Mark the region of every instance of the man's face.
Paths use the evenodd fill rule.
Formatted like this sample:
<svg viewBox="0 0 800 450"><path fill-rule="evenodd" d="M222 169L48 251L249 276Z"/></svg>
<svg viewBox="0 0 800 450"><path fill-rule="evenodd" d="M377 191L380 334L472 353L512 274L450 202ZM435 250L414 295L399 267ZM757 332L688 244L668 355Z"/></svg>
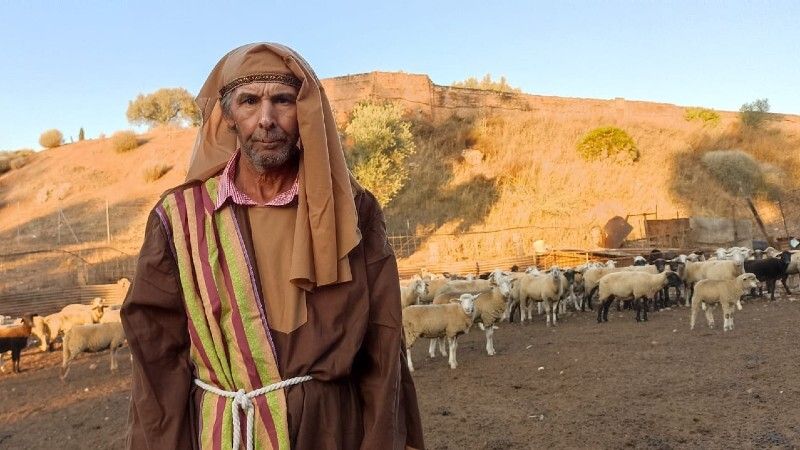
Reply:
<svg viewBox="0 0 800 450"><path fill-rule="evenodd" d="M234 128L241 145L242 152L256 170L262 173L285 164L298 152L296 146L299 136L296 102L298 92L296 88L278 83L260 82L247 84L237 87L233 94L229 115L225 119L229 127Z"/></svg>

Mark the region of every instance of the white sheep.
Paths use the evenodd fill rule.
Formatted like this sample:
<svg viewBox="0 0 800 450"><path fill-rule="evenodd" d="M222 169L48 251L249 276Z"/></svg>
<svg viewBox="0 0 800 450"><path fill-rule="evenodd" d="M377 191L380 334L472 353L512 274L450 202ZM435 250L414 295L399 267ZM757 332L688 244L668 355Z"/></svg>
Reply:
<svg viewBox="0 0 800 450"><path fill-rule="evenodd" d="M584 301L581 307L582 311L586 305L591 309L591 300L598 288L599 280L604 276L610 273L615 273L625 271L630 271L645 272L653 274L659 273L658 268L654 265L650 264L642 266L630 266L619 268L613 266L603 265L596 265L587 269L583 272Z"/></svg>
<svg viewBox="0 0 800 450"><path fill-rule="evenodd" d="M431 339L442 338L447 338L449 346L449 365L454 370L457 366L456 353L458 336L467 332L472 324L475 310L474 301L479 295L467 294L461 294L458 303L453 303L438 305L412 305L402 310L402 318L406 347L406 353L409 370L414 371L411 355L411 349L417 338L422 337Z"/></svg>
<svg viewBox="0 0 800 450"><path fill-rule="evenodd" d="M520 307L521 324L525 322L526 316L529 320L533 320L533 307L534 303L542 302L547 314L546 322L549 327L551 323L555 326L557 322L558 305L565 291L565 287L562 283L561 271L555 267L548 273L537 275L527 275L520 278L512 287L511 297L504 318L510 318L512 308L518 303Z"/></svg>
<svg viewBox="0 0 800 450"><path fill-rule="evenodd" d="M32 332L40 341L40 350L47 351L60 333L66 334L74 326L91 324L100 322L106 308L101 298L95 297L90 305L76 304L72 304L65 306L60 312L42 318L38 316L34 318L34 324Z"/></svg>
<svg viewBox="0 0 800 450"><path fill-rule="evenodd" d="M120 323L121 321L120 309L112 309L108 308L104 313L100 319L98 323Z"/></svg>
<svg viewBox="0 0 800 450"><path fill-rule="evenodd" d="M725 280L702 280L697 282L693 293L690 323L690 330L694 329L698 309L702 308L705 312L709 328L713 328L714 322L712 308L719 304L723 312L724 321L723 330L727 331L732 330L734 325L733 316L735 309L742 310L741 299L742 295L757 286L757 277L751 273L744 273L733 279Z"/></svg>
<svg viewBox="0 0 800 450"><path fill-rule="evenodd" d="M69 371L71 361L80 354L85 351L92 352L97 352L110 349L111 365L110 367L111 371L117 370L116 353L117 349L122 346L126 339L122 323L116 322L74 326L68 333L66 333L63 340L61 378L63 382L66 378Z"/></svg>
<svg viewBox="0 0 800 450"><path fill-rule="evenodd" d="M407 286L400 286L401 296L401 307L403 308L418 303L419 299L427 294L427 285L422 279L416 279Z"/></svg>
<svg viewBox="0 0 800 450"><path fill-rule="evenodd" d="M493 335L497 323L501 321L507 306L512 287L517 281L513 279L506 279L500 278L497 283L497 286L493 286L490 291L479 294L474 301L475 315L474 320L478 322L480 328L485 331L486 341L486 350L489 357L496 354L493 343Z"/></svg>
<svg viewBox="0 0 800 450"><path fill-rule="evenodd" d="M608 322L608 312L610 305L615 298L620 300L631 299L635 301L637 313L636 321L647 320L647 300L653 298L657 292L667 286L679 286L683 283L677 274L669 270L665 271L657 274L640 271L624 271L607 274L600 279L598 286L598 323Z"/></svg>
<svg viewBox="0 0 800 450"><path fill-rule="evenodd" d="M438 291L444 287L450 280L446 278L434 278L425 280L426 288L426 294L419 299L421 303L431 303L434 299Z"/></svg>
<svg viewBox="0 0 800 450"><path fill-rule="evenodd" d="M693 288L695 283L701 280L707 279L716 280L728 280L733 279L744 272L742 262L737 260L716 260L693 262L689 261L681 257L678 261L683 263L682 276L686 291L686 306L688 306L693 293Z"/></svg>

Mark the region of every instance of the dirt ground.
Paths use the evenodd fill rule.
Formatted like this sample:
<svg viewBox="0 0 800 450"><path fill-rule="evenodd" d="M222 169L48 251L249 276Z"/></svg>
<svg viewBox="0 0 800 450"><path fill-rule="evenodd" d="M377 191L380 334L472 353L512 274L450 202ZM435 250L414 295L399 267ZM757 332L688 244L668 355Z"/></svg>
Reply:
<svg viewBox="0 0 800 450"><path fill-rule="evenodd" d="M443 358L427 359L427 342L422 341L413 349L415 376L428 448L437 449L592 448L797 448L800 444L800 387L798 352L800 337L800 303L782 300L772 303L761 300L745 303L745 309L736 315L734 332L707 329L702 316L699 330L688 331L688 308L651 313L649 323L635 323L632 311L611 312L608 323L598 326L592 313L568 314L555 330L545 327L543 315L532 325L504 324L495 333L496 357L485 355L483 334L477 328L459 341L459 368L451 371ZM22 359L22 374L0 376L0 448L122 449L128 404L130 364L127 350L120 351L120 373L109 373L108 353L80 357L74 365L68 383L58 381L59 354L29 349Z"/></svg>

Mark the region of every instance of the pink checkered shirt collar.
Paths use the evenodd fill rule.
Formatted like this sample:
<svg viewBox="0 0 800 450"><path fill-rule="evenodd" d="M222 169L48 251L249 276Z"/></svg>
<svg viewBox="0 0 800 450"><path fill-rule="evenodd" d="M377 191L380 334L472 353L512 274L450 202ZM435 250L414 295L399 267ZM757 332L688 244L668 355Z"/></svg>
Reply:
<svg viewBox="0 0 800 450"><path fill-rule="evenodd" d="M218 210L229 199L235 204L246 206L285 206L292 202L298 193L299 185L299 181L297 177L292 186L288 189L280 193L274 198L266 204L262 204L253 200L246 194L237 188L234 182L240 151L237 150L227 164L220 178L217 199L214 210Z"/></svg>

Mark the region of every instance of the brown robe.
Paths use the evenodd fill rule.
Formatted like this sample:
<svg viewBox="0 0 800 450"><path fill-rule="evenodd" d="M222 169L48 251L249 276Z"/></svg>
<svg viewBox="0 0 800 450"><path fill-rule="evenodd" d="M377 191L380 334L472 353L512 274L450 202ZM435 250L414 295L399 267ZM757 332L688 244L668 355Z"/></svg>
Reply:
<svg viewBox="0 0 800 450"><path fill-rule="evenodd" d="M287 334L271 329L282 379L312 374L314 380L286 389L290 441L293 449L383 449L424 448L421 424L414 385L407 367L404 352L396 259L386 237L382 211L373 195L363 191L354 195L362 241L348 254L353 281L319 288L305 296L306 322ZM193 383L193 367L189 357L189 334L177 269L163 225L155 212L150 213L133 284L122 308L122 319L133 357L133 374L128 443L130 449L197 449L197 428L201 393ZM247 207L233 205L250 261L255 260ZM260 230L272 233L285 233L291 230Z"/></svg>

